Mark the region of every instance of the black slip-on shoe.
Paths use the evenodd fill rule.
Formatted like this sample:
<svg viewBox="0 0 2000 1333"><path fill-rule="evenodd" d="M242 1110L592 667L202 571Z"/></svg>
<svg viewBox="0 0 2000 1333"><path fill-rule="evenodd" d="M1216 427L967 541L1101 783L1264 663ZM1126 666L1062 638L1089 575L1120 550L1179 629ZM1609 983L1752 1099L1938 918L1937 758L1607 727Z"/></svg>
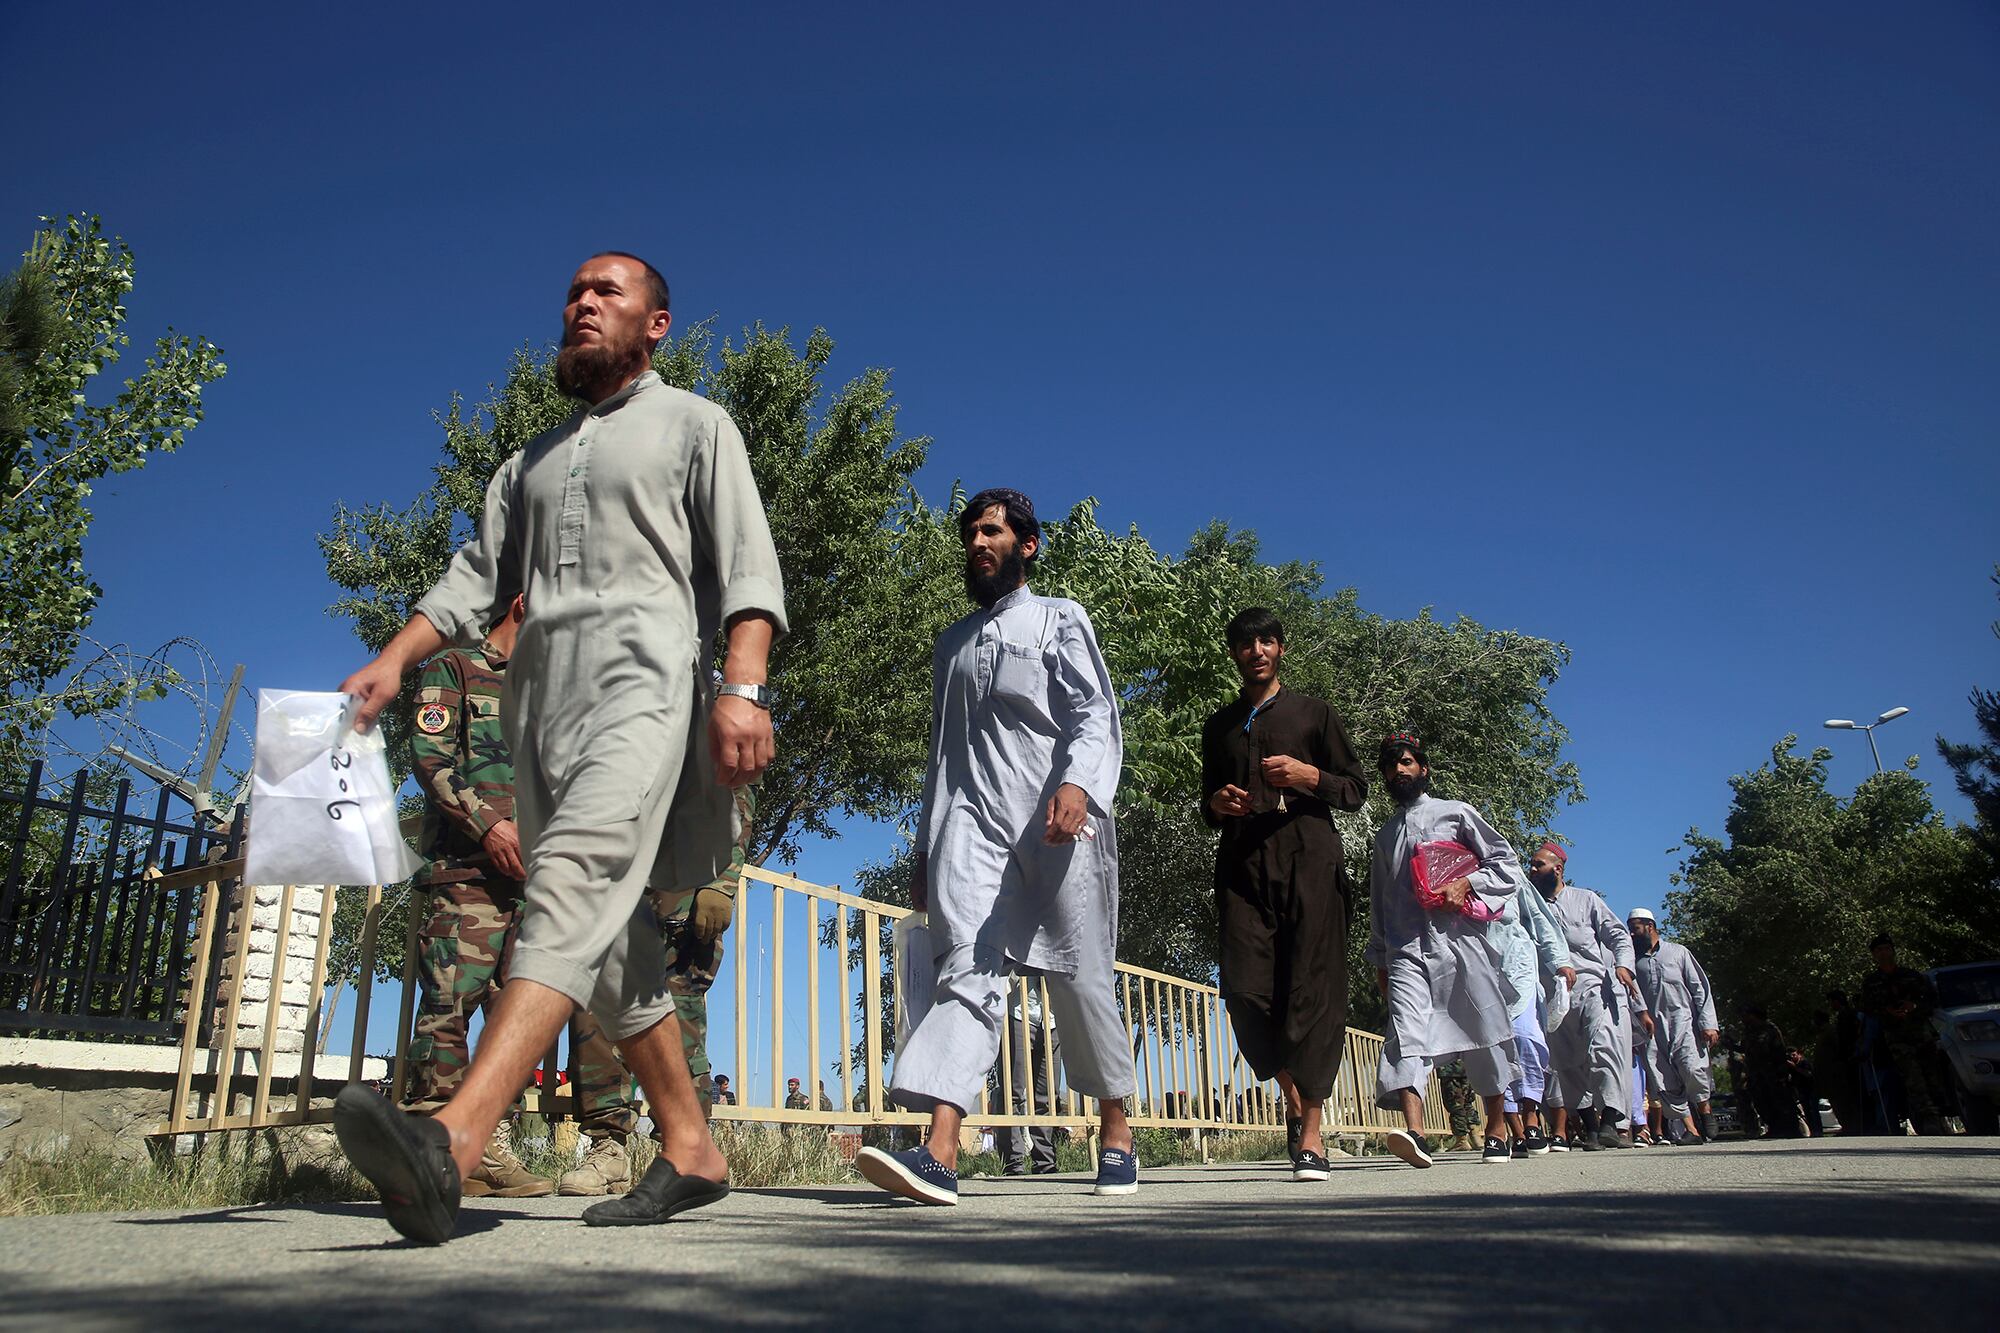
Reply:
<svg viewBox="0 0 2000 1333"><path fill-rule="evenodd" d="M1393 1130L1385 1138L1384 1145L1388 1151L1413 1167L1426 1168L1431 1166L1433 1161L1427 1136L1414 1134L1404 1130Z"/></svg>
<svg viewBox="0 0 2000 1333"><path fill-rule="evenodd" d="M1293 1173L1295 1181L1310 1182L1325 1181L1330 1178L1330 1163L1321 1153L1301 1148L1294 1157Z"/></svg>
<svg viewBox="0 0 2000 1333"><path fill-rule="evenodd" d="M430 1117L404 1113L361 1084L349 1084L337 1095L334 1110L335 1135L351 1164L377 1189L388 1221L397 1232L421 1244L436 1245L450 1238L455 1229L461 1190L461 1175L449 1151L449 1132Z"/></svg>
<svg viewBox="0 0 2000 1333"><path fill-rule="evenodd" d="M1513 1157L1507 1139L1491 1136L1484 1138L1482 1153L1482 1164L1508 1164Z"/></svg>
<svg viewBox="0 0 2000 1333"><path fill-rule="evenodd" d="M634 1226L662 1224L681 1213L719 1201L732 1191L728 1182L681 1174L664 1156L658 1156L639 1182L623 1195L592 1205L581 1214L583 1222L591 1226Z"/></svg>

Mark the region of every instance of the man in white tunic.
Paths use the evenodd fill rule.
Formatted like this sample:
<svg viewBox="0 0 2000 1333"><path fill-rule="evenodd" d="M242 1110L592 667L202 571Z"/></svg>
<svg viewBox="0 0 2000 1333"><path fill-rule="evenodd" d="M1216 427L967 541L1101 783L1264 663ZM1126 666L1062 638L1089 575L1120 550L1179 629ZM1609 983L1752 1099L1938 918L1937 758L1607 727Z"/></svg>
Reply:
<svg viewBox="0 0 2000 1333"><path fill-rule="evenodd" d="M1528 875L1564 927L1572 964L1578 974L1570 1017L1549 1037L1555 1080L1548 1103L1554 1111L1555 1135L1588 1151L1632 1146L1619 1136L1618 1126L1629 1117L1632 1063L1631 1011L1636 1008L1642 1029L1650 1034L1652 1021L1640 999L1632 968L1635 961L1629 932L1596 892L1565 882L1567 852L1554 842L1545 842L1531 860Z"/></svg>
<svg viewBox="0 0 2000 1333"><path fill-rule="evenodd" d="M1514 1057L1509 1009L1517 994L1483 922L1463 913L1470 894L1495 902L1522 890L1520 863L1509 843L1469 804L1429 796L1430 770L1419 738L1400 732L1382 741L1377 768L1399 810L1376 834L1370 866L1371 937L1363 955L1376 969L1377 983L1389 1006L1388 1031L1378 1067L1377 1106L1403 1112L1408 1128L1388 1135L1385 1146L1414 1167L1431 1165L1430 1143L1422 1133L1422 1093L1432 1069L1459 1058L1474 1092L1483 1099L1486 1118L1483 1162L1504 1165L1510 1158L1502 1093L1510 1079ZM1444 904L1433 911L1420 902L1412 885L1412 861L1426 844L1453 842L1477 858L1477 870L1441 886Z"/></svg>
<svg viewBox="0 0 2000 1333"><path fill-rule="evenodd" d="M956 1204L959 1124L976 1101L999 1051L1010 975L1029 974L1045 979L1069 1089L1100 1100L1102 1144L1096 1193L1136 1192L1136 1165L1123 1100L1134 1091L1132 1046L1113 991L1117 912L1117 860L1113 805L1122 759L1122 738L1115 694L1087 614L1073 601L1035 596L1025 582L1041 546L1041 530L1028 499L1014 490L990 490L971 497L960 517L968 591L980 608L944 631L933 653L933 731L916 853L913 899L929 911L936 962L936 990L896 1061L891 1091L898 1105L932 1113L928 1144L902 1153L864 1148L855 1165L873 1184L924 1203Z"/></svg>
<svg viewBox="0 0 2000 1333"><path fill-rule="evenodd" d="M555 379L580 408L504 463L490 482L477 531L381 655L340 687L357 698L359 724L370 724L412 666L448 641L468 643L519 593L528 607L502 700L503 728L517 768L517 819L528 877L508 986L453 1102L432 1119L407 1119L358 1084L342 1091L334 1119L344 1151L381 1194L390 1222L410 1238L435 1244L452 1234L461 1179L578 1004L588 1005L643 1087L663 1136L660 1157L634 1190L584 1213L593 1226L657 1223L727 1194L727 1169L701 1114L665 982L663 942L643 896L649 878L676 885L705 864L711 876L730 856L727 820L705 830L677 820L675 846L661 847L686 756L705 746L721 787L747 785L770 763L773 742L764 683L770 643L784 628L781 575L744 443L722 408L661 382L649 356L671 325L665 280L637 256L604 252L578 269L566 300ZM724 681L713 699L703 670L702 607L728 628Z"/></svg>
<svg viewBox="0 0 2000 1333"><path fill-rule="evenodd" d="M1635 943L1637 983L1654 1021L1651 1069L1657 1075L1657 1090L1668 1114L1679 1118L1688 1136L1681 1143L1704 1143L1715 1138L1715 1124L1710 1101L1714 1085L1709 1056L1720 1038L1711 985L1701 965L1685 947L1661 937L1653 913L1641 907L1628 915L1628 927Z"/></svg>
<svg viewBox="0 0 2000 1333"><path fill-rule="evenodd" d="M1516 1062L1503 1099L1515 1157L1540 1157L1550 1152L1550 1142L1541 1125L1540 1110L1548 1078L1549 1058L1544 1006L1558 979L1573 988L1577 974L1570 964L1565 934L1547 903L1537 893L1521 892L1485 901L1499 916L1488 924L1488 935L1502 956L1502 968L1517 994L1509 1009Z"/></svg>

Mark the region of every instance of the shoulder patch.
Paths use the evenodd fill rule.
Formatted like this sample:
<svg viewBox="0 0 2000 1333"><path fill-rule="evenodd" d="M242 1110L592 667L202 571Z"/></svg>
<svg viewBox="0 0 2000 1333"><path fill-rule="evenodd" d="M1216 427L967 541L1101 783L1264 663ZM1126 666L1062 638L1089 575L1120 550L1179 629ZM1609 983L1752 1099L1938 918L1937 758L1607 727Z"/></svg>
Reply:
<svg viewBox="0 0 2000 1333"><path fill-rule="evenodd" d="M441 703L433 702L424 705L418 709L416 716L416 725L418 730L429 735L441 734L447 730L451 722L451 709Z"/></svg>

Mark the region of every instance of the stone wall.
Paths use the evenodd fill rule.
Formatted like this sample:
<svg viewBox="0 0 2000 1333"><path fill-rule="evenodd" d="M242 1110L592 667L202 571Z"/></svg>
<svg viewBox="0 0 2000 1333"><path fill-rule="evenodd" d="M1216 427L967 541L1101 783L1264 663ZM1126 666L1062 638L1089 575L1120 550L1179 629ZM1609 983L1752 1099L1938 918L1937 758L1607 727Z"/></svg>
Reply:
<svg viewBox="0 0 2000 1333"><path fill-rule="evenodd" d="M45 1155L88 1145L136 1158L145 1155L149 1138L167 1122L178 1065L178 1048L77 1041L0 1037L0 1160L17 1151ZM327 1104L345 1082L351 1066L347 1053L329 1053L315 1066L313 1105ZM274 1104L289 1110L300 1071L300 1057L275 1055L272 1062ZM254 1089L258 1072L256 1055L238 1052L232 1086L242 1108ZM206 1051L197 1060L195 1086L205 1106L214 1083L216 1052ZM387 1078L387 1062L371 1057L363 1061L363 1079ZM180 1147L191 1146L194 1136L184 1134Z"/></svg>
<svg viewBox="0 0 2000 1333"><path fill-rule="evenodd" d="M280 986L280 1002L274 1051L295 1053L303 1049L306 1038L309 992L316 955L321 913L328 897L321 886L298 886L293 890L291 919L284 942L278 940L283 891L279 886L239 886L223 944L222 979L213 1016L214 1046L221 1048L229 992L246 902L249 907L249 949L244 961L244 978L235 1039L236 1050L261 1049L273 984Z"/></svg>

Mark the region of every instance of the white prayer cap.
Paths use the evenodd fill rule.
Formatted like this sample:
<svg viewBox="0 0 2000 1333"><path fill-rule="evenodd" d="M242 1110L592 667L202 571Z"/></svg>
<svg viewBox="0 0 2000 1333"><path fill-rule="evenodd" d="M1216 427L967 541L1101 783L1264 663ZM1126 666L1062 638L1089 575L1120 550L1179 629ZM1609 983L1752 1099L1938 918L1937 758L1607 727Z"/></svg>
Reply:
<svg viewBox="0 0 2000 1333"><path fill-rule="evenodd" d="M1650 910L1640 906L1631 910L1628 914L1628 924L1637 921L1643 921L1657 925L1654 913Z"/></svg>

